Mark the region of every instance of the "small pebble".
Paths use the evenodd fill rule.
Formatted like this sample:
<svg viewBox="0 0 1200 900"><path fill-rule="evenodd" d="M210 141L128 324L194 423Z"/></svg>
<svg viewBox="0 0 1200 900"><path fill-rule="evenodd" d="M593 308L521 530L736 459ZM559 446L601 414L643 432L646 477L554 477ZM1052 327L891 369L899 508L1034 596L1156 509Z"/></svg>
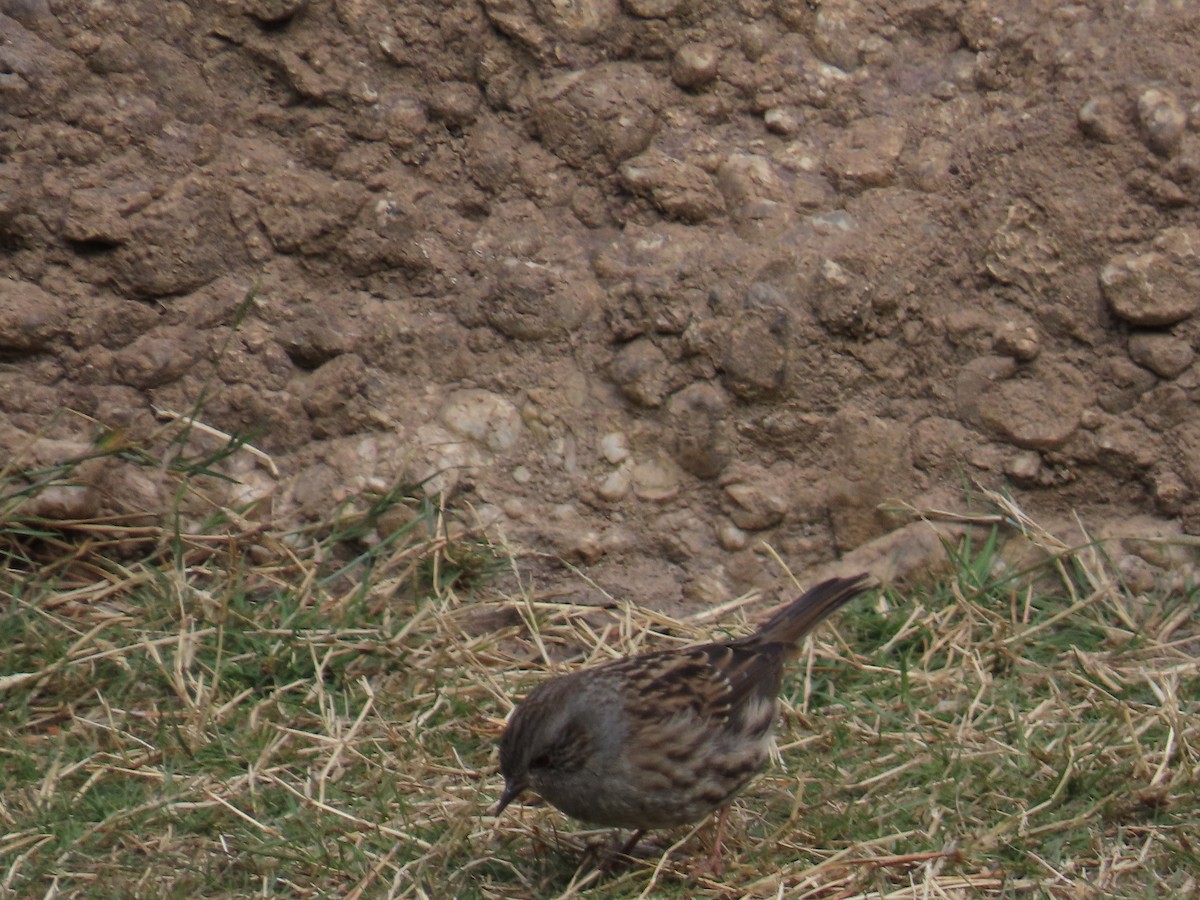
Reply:
<svg viewBox="0 0 1200 900"><path fill-rule="evenodd" d="M768 131L778 135L791 136L799 132L801 124L795 112L788 108L776 107L767 110L764 114L764 123Z"/></svg>
<svg viewBox="0 0 1200 900"><path fill-rule="evenodd" d="M1006 322L997 329L993 337L994 350L999 354L1013 358L1026 363L1036 358L1041 350L1036 330L1029 326L1021 326L1013 322Z"/></svg>
<svg viewBox="0 0 1200 900"><path fill-rule="evenodd" d="M1177 515L1192 497L1192 491L1179 475L1170 469L1164 469L1156 473L1153 482L1154 497L1160 511L1168 515Z"/></svg>
<svg viewBox="0 0 1200 900"><path fill-rule="evenodd" d="M727 506L728 512L735 525L747 531L765 530L776 525L783 520L789 508L786 498L765 485L736 482L725 486L724 491L728 501Z"/></svg>
<svg viewBox="0 0 1200 900"><path fill-rule="evenodd" d="M600 443L600 449L603 456L609 463L616 465L626 460L630 454L630 448L627 435L621 432L610 432L602 437Z"/></svg>
<svg viewBox="0 0 1200 900"><path fill-rule="evenodd" d="M1143 332L1130 335L1128 347L1130 357L1137 363L1165 378L1174 378L1190 367L1195 357L1194 351L1188 342L1168 334L1149 332Z"/></svg>
<svg viewBox="0 0 1200 900"><path fill-rule="evenodd" d="M734 552L744 549L748 542L748 534L731 521L725 521L719 526L717 534L720 544L726 551Z"/></svg>
<svg viewBox="0 0 1200 900"><path fill-rule="evenodd" d="M1165 89L1156 87L1145 90L1137 99L1137 114L1148 144L1152 150L1163 155L1169 155L1178 147L1187 125L1187 116L1173 93Z"/></svg>
<svg viewBox="0 0 1200 900"><path fill-rule="evenodd" d="M1152 565L1140 557L1132 554L1128 554L1122 557L1117 563L1117 569L1124 581L1127 588L1135 594L1148 594L1156 588L1157 578L1164 571Z"/></svg>
<svg viewBox="0 0 1200 900"><path fill-rule="evenodd" d="M602 499L608 502L613 502L627 496L633 484L633 476L629 467L622 467L604 477L596 488L597 495Z"/></svg>
<svg viewBox="0 0 1200 900"><path fill-rule="evenodd" d="M706 43L687 43L680 47L673 58L671 68L671 76L676 85L686 90L693 90L711 83L718 73L719 51L716 46Z"/></svg>
<svg viewBox="0 0 1200 900"><path fill-rule="evenodd" d="M1092 98L1083 104L1077 114L1078 124L1083 133L1089 137L1107 143L1115 143L1120 135L1119 124L1111 105L1107 98Z"/></svg>
<svg viewBox="0 0 1200 900"><path fill-rule="evenodd" d="M672 499L679 494L680 487L678 470L664 461L650 460L635 465L632 469L632 477L635 494L640 499L656 502L664 502Z"/></svg>
<svg viewBox="0 0 1200 900"><path fill-rule="evenodd" d="M1026 451L1019 454L1008 463L1005 468L1005 473L1016 481L1031 482L1036 481L1041 471L1042 466L1040 454L1034 451Z"/></svg>
<svg viewBox="0 0 1200 900"><path fill-rule="evenodd" d="M624 0L624 7L631 15L646 19L659 18L666 18L674 14L682 4L684 0ZM556 3L553 5L569 6L574 4Z"/></svg>

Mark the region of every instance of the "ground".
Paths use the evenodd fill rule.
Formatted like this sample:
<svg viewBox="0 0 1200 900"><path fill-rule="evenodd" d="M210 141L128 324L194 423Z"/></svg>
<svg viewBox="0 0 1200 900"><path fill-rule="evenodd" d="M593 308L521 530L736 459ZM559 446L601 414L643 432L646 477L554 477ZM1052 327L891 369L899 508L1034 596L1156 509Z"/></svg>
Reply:
<svg viewBox="0 0 1200 900"><path fill-rule="evenodd" d="M179 415L251 443L271 458L239 451L221 465L232 482L221 499L276 521L314 522L362 491L421 481L468 527L483 523L518 547L584 566L601 590L677 608L723 601L751 586L778 587L781 575L765 545L801 574L905 526L917 510L963 510L976 488L1005 490L1044 521L1079 513L1091 528L1159 535L1200 532L1200 366L1194 360L1200 329L1200 8L1189 2L923 0L713 3L702 0L460 0L456 2L232 0L210 3L2 1L0 12L0 444L21 463L48 465L81 453L107 428L138 441ZM70 517L158 512L171 506L165 485L111 458L89 468L83 489L53 493L33 511ZM1162 560L1129 554L1126 567L1148 585L1163 578ZM895 553L876 568L902 577L930 563Z"/></svg>
<svg viewBox="0 0 1200 900"><path fill-rule="evenodd" d="M1197 897L1200 671L1195 594L1200 502L1200 5L1193 0L221 0L0 0L0 897L458 896L467 897ZM723 876L695 876L704 841L684 829L651 834L644 860L601 872L592 863L614 842L543 805L514 804L497 820L496 745L515 702L546 676L621 653L743 634L770 603L832 571L869 571L885 583L823 625L784 679L776 759L732 807Z"/></svg>

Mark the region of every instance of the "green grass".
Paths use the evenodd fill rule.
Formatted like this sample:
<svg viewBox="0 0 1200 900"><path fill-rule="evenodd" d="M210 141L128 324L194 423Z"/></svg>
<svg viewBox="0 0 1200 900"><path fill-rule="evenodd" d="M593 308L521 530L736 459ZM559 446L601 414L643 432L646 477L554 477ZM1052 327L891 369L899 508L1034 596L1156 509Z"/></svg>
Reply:
<svg viewBox="0 0 1200 900"><path fill-rule="evenodd" d="M1200 856L1200 620L1194 590L1135 598L1094 545L1074 550L1027 526L1023 538L1042 550L1041 561L1020 569L1006 563L1000 526L949 550L956 575L940 584L871 595L822 628L785 683L778 760L735 804L727 837L725 875L689 880L692 863L704 854L708 826L650 836L659 849L636 864L597 873L592 863L614 839L607 831L585 830L546 806L514 806L497 822L489 813L499 793L495 746L512 702L547 673L546 655L601 656L601 644L661 646L660 632L704 640L739 614L678 620L632 605L612 610L583 609L530 595L497 596L487 577L502 555L469 530L451 532L448 514L411 486L353 499L304 532L288 532L244 509L168 518L149 529L141 519L57 523L24 514L37 491L72 478L71 466L34 473L6 470L0 493L0 896L144 897L321 896L354 897L692 897L1180 897L1196 895ZM181 506L241 443L204 454L175 454L105 439L96 448L115 465L148 466L170 478Z"/></svg>

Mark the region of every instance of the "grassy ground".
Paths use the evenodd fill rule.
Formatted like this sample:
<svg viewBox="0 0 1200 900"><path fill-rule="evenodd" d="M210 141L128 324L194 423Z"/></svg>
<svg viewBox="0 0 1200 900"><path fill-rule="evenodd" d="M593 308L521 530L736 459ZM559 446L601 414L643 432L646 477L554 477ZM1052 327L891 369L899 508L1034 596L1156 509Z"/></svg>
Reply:
<svg viewBox="0 0 1200 900"><path fill-rule="evenodd" d="M449 540L442 512L399 491L346 503L321 528L286 534L248 510L220 510L162 527L134 519L53 523L27 517L28 499L74 475L68 464L49 471L3 473L0 512L0 896L232 897L236 896L439 897L1175 897L1196 896L1200 857L1200 618L1195 592L1132 597L1096 548L1068 551L1042 535L1048 560L1032 573L1003 566L994 536L954 549L956 577L932 588L868 596L821 629L786 683L777 762L734 805L722 878L688 881L692 862L705 852L706 828L653 835L658 848L638 863L598 874L590 863L613 835L581 829L549 807L515 806L497 822L488 813L500 790L494 747L512 703L551 668L546 658L581 661L744 629L751 601L681 622L632 605L585 611L533 592L499 597L488 590L488 567L513 563L466 531ZM126 445L110 436L96 450L171 478L182 506L199 497L224 448L210 458Z"/></svg>

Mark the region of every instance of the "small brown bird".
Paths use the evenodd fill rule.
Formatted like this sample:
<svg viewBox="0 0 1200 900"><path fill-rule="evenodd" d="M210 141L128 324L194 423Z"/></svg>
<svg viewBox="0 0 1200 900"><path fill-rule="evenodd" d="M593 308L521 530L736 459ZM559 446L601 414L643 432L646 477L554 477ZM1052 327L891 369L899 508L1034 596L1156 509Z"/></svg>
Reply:
<svg viewBox="0 0 1200 900"><path fill-rule="evenodd" d="M496 816L525 790L533 790L570 817L598 825L636 829L627 851L643 830L689 824L726 805L764 767L777 711L784 664L797 654L799 641L822 620L866 589L867 575L825 580L779 611L752 634L739 639L627 657L551 679L537 686L514 711L500 743L500 768L506 784L495 812ZM723 816L718 823L717 853Z"/></svg>

